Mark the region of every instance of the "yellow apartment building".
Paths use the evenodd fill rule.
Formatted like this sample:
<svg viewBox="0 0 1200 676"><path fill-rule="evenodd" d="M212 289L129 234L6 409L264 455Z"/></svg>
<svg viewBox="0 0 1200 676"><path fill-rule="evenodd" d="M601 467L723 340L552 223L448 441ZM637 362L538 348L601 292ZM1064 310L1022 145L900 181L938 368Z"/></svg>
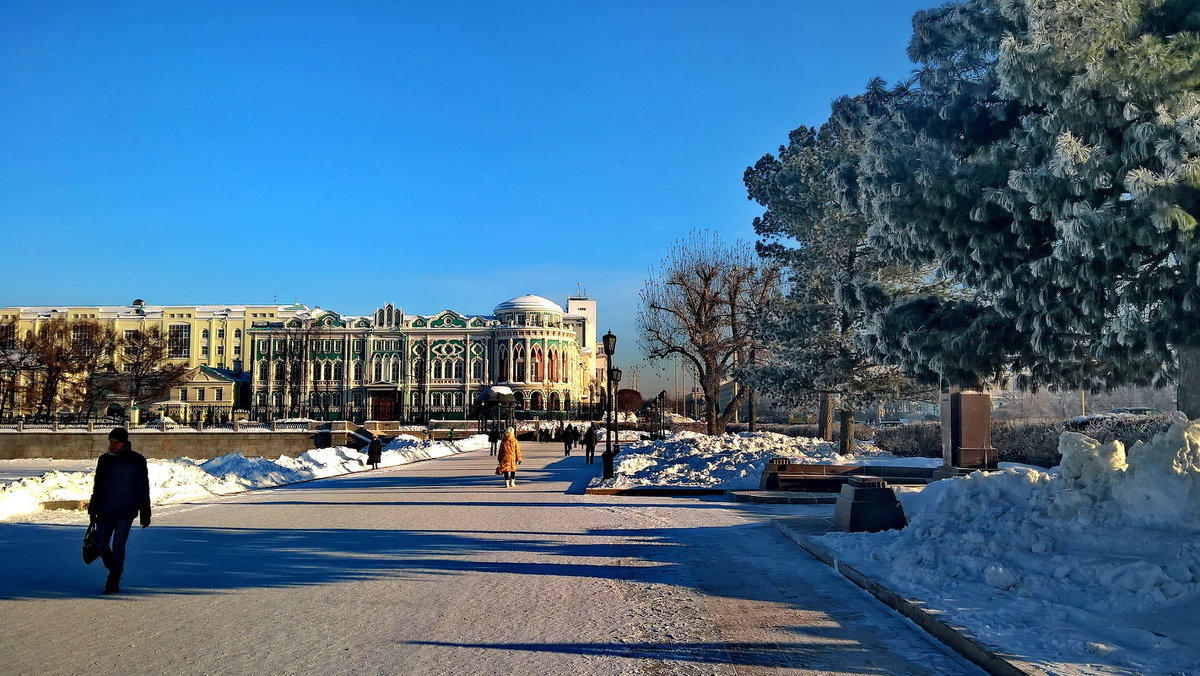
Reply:
<svg viewBox="0 0 1200 676"><path fill-rule="evenodd" d="M223 392L220 406L213 407L213 379L217 377L211 369L235 373L241 370L251 351L250 327L257 322L283 321L310 312L305 305L258 304L254 305L152 305L138 298L128 305L48 306L0 307L0 322L16 321L17 336L35 334L46 322L56 319L84 319L97 321L112 328L118 338L135 331L145 331L156 328L168 339L168 358L171 362L187 366L193 382L185 383L172 390L170 398L160 402L145 402L141 409L171 411L187 415L194 411L220 411L228 415L233 406L232 392ZM24 413L19 405L15 412ZM201 404L196 397L205 397Z"/></svg>

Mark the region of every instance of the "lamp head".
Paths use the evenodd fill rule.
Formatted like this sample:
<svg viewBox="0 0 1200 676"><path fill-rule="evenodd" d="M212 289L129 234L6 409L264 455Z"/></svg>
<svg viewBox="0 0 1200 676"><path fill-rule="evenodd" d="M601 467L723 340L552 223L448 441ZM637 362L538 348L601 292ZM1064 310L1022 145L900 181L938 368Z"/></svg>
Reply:
<svg viewBox="0 0 1200 676"><path fill-rule="evenodd" d="M614 367L612 370L612 379L614 384L619 383L621 379L622 373L620 369Z"/></svg>
<svg viewBox="0 0 1200 676"><path fill-rule="evenodd" d="M615 352L616 343L617 337L609 330L602 338L603 351L605 355L611 357Z"/></svg>

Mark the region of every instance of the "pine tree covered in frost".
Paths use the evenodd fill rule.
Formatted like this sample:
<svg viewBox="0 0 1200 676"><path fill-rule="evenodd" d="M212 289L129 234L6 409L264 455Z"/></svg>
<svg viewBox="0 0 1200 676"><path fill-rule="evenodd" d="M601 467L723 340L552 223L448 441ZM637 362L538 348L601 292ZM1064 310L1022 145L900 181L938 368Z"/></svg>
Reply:
<svg viewBox="0 0 1200 676"><path fill-rule="evenodd" d="M1176 349L1200 344L1195 318L1200 307L1200 242L1195 223L1200 209L1200 7L1192 0L968 0L917 13L909 52L918 65L913 87L896 97L890 111L870 118L859 168L860 206L872 222L868 239L893 261L918 266L933 265L968 291L968 298L902 297L865 283L852 298L876 314L869 344L927 381L973 384L1011 368L1026 383L1098 388L1124 383L1163 383L1172 373Z"/></svg>
<svg viewBox="0 0 1200 676"><path fill-rule="evenodd" d="M849 288L848 281L862 276L895 290L913 290L920 278L906 268L886 264L866 242L867 222L857 208L855 196L855 167L863 139L859 129L849 121L860 117L858 109L883 110L888 94L880 88L856 99L837 102L834 117L818 129L802 126L789 134L789 144L780 148L777 156L767 154L745 172L744 181L750 198L767 208L754 222L755 231L766 240L759 243L759 254L784 264L788 276L786 297L765 311L760 327L768 363L741 371L743 379L791 407L821 402L823 414L834 409L834 397L842 420L842 444L848 452L853 445L854 410L871 403L930 394L910 382L896 367L879 364L855 339L864 327L865 313L838 302L839 291Z"/></svg>

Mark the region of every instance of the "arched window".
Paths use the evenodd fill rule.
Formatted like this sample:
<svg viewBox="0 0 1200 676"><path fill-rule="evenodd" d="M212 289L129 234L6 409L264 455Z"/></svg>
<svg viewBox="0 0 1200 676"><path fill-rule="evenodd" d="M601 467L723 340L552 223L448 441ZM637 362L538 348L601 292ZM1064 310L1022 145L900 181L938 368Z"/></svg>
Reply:
<svg viewBox="0 0 1200 676"><path fill-rule="evenodd" d="M558 367L559 359L558 361L559 354L557 348L551 348L549 352L548 369L547 380L550 382L558 382L559 371Z"/></svg>
<svg viewBox="0 0 1200 676"><path fill-rule="evenodd" d="M378 382L382 381L382 360L376 360L374 364L374 381Z"/></svg>
<svg viewBox="0 0 1200 676"><path fill-rule="evenodd" d="M554 411L560 410L560 398L558 392L554 392L550 394L549 401L549 410Z"/></svg>
<svg viewBox="0 0 1200 676"><path fill-rule="evenodd" d="M454 400L454 407L462 407L464 402L464 396L462 392L455 392L453 396Z"/></svg>
<svg viewBox="0 0 1200 676"><path fill-rule="evenodd" d="M531 382L541 382L543 375L543 353L540 345L534 345L530 352L531 370L530 368Z"/></svg>
<svg viewBox="0 0 1200 676"><path fill-rule="evenodd" d="M434 407L441 407L443 404L442 393L438 392L431 393L431 405Z"/></svg>
<svg viewBox="0 0 1200 676"><path fill-rule="evenodd" d="M234 338L238 338L240 339L242 334L240 329L235 329L233 335Z"/></svg>
<svg viewBox="0 0 1200 676"><path fill-rule="evenodd" d="M413 361L412 374L412 378L419 381L423 378L424 368L424 362L419 359Z"/></svg>
<svg viewBox="0 0 1200 676"><path fill-rule="evenodd" d="M543 399L541 392L532 392L530 399L530 409L536 411L544 410Z"/></svg>
<svg viewBox="0 0 1200 676"><path fill-rule="evenodd" d="M259 372L259 381L265 381L269 380L269 362L264 361L260 363Z"/></svg>
<svg viewBox="0 0 1200 676"><path fill-rule="evenodd" d="M392 365L392 381L397 383L400 379L400 364L398 360L395 360Z"/></svg>
<svg viewBox="0 0 1200 676"><path fill-rule="evenodd" d="M443 379L443 361L439 359L440 360L432 360L432 378L437 379Z"/></svg>
<svg viewBox="0 0 1200 676"><path fill-rule="evenodd" d="M203 339L207 339L210 337L210 333L208 329L203 329L201 333L202 340Z"/></svg>
<svg viewBox="0 0 1200 676"><path fill-rule="evenodd" d="M515 409L518 410L525 410L525 397L524 393L518 390L519 391L514 391Z"/></svg>
<svg viewBox="0 0 1200 676"><path fill-rule="evenodd" d="M522 343L515 343L513 350L513 357L514 367L513 380L516 382L525 382L526 378L526 369L525 350Z"/></svg>
<svg viewBox="0 0 1200 676"><path fill-rule="evenodd" d="M258 407L266 407L267 403L267 392L258 392L256 396L256 402Z"/></svg>
<svg viewBox="0 0 1200 676"><path fill-rule="evenodd" d="M339 362L334 363L333 374L333 379L337 381L342 381L344 373L343 363L339 361Z"/></svg>
<svg viewBox="0 0 1200 676"><path fill-rule="evenodd" d="M497 352L497 369L496 378L497 382L508 382L510 379L509 364L509 355L506 345L501 345Z"/></svg>
<svg viewBox="0 0 1200 676"><path fill-rule="evenodd" d="M464 364L463 360L455 360L453 363L454 369L454 373L453 377L456 379L461 380L464 378Z"/></svg>
<svg viewBox="0 0 1200 676"><path fill-rule="evenodd" d="M472 378L476 380L481 380L484 378L483 371L483 367L484 363L482 359L476 359L472 361Z"/></svg>
<svg viewBox="0 0 1200 676"><path fill-rule="evenodd" d="M324 375L324 380L328 381L333 379L333 364L330 362L326 362L323 369Z"/></svg>
<svg viewBox="0 0 1200 676"><path fill-rule="evenodd" d="M355 362L353 372L355 381L361 381L363 378L363 362Z"/></svg>

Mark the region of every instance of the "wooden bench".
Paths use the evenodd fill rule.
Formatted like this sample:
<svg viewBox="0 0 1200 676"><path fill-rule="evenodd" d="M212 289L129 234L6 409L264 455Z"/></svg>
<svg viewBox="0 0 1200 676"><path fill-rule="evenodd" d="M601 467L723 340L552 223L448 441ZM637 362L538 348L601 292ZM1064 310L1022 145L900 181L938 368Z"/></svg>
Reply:
<svg viewBox="0 0 1200 676"><path fill-rule="evenodd" d="M785 458L772 458L765 467L760 483L760 490L820 492L839 492L851 476L877 477L893 484L924 484L933 480L934 468L874 465L837 465L794 463Z"/></svg>

